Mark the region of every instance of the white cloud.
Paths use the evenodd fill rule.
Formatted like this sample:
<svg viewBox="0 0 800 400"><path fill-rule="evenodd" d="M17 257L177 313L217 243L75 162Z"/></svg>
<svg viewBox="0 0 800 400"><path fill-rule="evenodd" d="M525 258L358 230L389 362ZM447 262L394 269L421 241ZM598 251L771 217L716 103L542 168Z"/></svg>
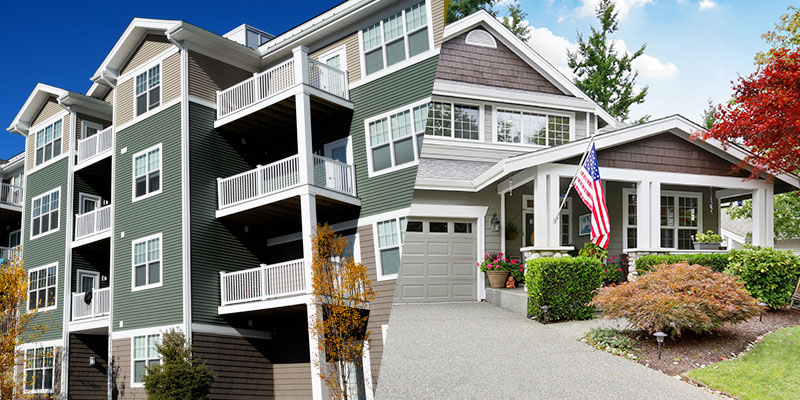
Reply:
<svg viewBox="0 0 800 400"><path fill-rule="evenodd" d="M699 8L701 11L711 9L716 7L718 5L712 0L701 0L699 4Z"/></svg>
<svg viewBox="0 0 800 400"><path fill-rule="evenodd" d="M629 14L631 10L645 6L645 5L653 3L653 0L617 0L615 8L619 15L619 20L625 20ZM596 11L599 0L582 0L582 5L576 8L575 11L577 17L587 17L594 16ZM706 2L711 0L702 0Z"/></svg>
<svg viewBox="0 0 800 400"><path fill-rule="evenodd" d="M678 73L678 67L672 62L663 63L658 59L647 54L642 54L632 62L632 68L636 71L643 77L656 80L671 79L675 78ZM618 54L631 54L627 47L626 43L622 39L617 39L612 41Z"/></svg>
<svg viewBox="0 0 800 400"><path fill-rule="evenodd" d="M565 17L564 16L560 16L557 20L557 23L563 23L565 21Z"/></svg>

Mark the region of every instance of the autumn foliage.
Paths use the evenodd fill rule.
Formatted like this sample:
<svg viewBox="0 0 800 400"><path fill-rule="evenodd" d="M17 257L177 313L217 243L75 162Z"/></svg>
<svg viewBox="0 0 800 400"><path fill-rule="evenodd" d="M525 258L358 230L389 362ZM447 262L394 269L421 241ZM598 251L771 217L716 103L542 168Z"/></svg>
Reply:
<svg viewBox="0 0 800 400"><path fill-rule="evenodd" d="M347 255L348 240L335 233L331 227L326 224L319 225L313 238L313 246L312 283L315 302L320 305L323 320L315 319L311 325L312 332L319 338L319 349L327 361L323 366L321 376L326 385L331 399L347 399L361 397L356 393L350 393L349 387L353 386L356 382L350 382L354 368L360 368L365 343L369 341L369 333L367 329L369 305L376 295L372 288L365 266L354 261L353 257Z"/></svg>
<svg viewBox="0 0 800 400"><path fill-rule="evenodd" d="M761 310L756 301L746 290L743 283L736 277L712 271L709 267L681 263L659 265L635 281L599 289L596 295L590 304L602 310L604 318L626 318L636 327L651 333L661 331L679 335L686 330L700 333L711 332L725 323L738 323L758 315Z"/></svg>

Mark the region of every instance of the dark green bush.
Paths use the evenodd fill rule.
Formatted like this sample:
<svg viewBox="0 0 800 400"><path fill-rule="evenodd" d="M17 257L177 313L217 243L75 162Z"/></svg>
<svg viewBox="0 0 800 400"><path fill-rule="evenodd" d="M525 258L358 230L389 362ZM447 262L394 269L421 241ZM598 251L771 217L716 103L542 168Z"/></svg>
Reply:
<svg viewBox="0 0 800 400"><path fill-rule="evenodd" d="M715 272L723 272L728 266L731 260L738 251L734 250L727 254L697 254L675 255L647 255L636 258L635 263L636 271L641 275L650 271L655 265L666 264L673 264L685 262L691 265L697 264L711 268Z"/></svg>
<svg viewBox="0 0 800 400"><path fill-rule="evenodd" d="M782 251L771 248L761 247L750 247L743 251L738 251L731 261L726 272L738 276L744 281L746 289L755 297L766 303L772 308L778 308L789 303L797 283L800 272L800 258L793 255L791 251Z"/></svg>
<svg viewBox="0 0 800 400"><path fill-rule="evenodd" d="M527 261L526 282L529 299L529 313L543 318L541 306L546 305L550 307L547 313L547 320L577 320L591 318L595 309L587 305L592 299L594 290L602 286L603 276L603 263L598 259L586 257L562 257L560 258L540 258Z"/></svg>
<svg viewBox="0 0 800 400"><path fill-rule="evenodd" d="M211 384L216 377L201 360L195 357L191 345L187 343L182 332L175 330L170 330L162 335L162 343L155 345L162 358L163 364L154 364L148 367L144 380L147 398L151 400L196 399L207 399Z"/></svg>

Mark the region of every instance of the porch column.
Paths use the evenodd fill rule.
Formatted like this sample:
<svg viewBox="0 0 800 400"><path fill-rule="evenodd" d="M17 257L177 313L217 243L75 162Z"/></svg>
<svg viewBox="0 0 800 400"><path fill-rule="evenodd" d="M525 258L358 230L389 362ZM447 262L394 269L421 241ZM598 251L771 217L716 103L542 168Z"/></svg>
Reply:
<svg viewBox="0 0 800 400"><path fill-rule="evenodd" d="M310 107L310 98L308 93L299 93L295 95L296 108L297 140L298 162L298 175L301 184L314 184L313 167L313 158L312 135Z"/></svg>
<svg viewBox="0 0 800 400"><path fill-rule="evenodd" d="M548 247L548 220L552 216L548 216L547 201L547 177L543 174L538 174L534 181L534 247Z"/></svg>
<svg viewBox="0 0 800 400"><path fill-rule="evenodd" d="M637 183L636 190L636 218L637 238L636 247L642 249L651 247L651 225L650 215L651 193L652 181L642 181ZM627 198L623 199L624 207L627 207ZM627 247L627 242L622 246Z"/></svg>
<svg viewBox="0 0 800 400"><path fill-rule="evenodd" d="M660 229L661 223L660 212L661 214L661 182L655 181L650 183L650 192L649 217L648 215L650 230L650 239L649 248L653 249L661 247L660 237L661 233Z"/></svg>
<svg viewBox="0 0 800 400"><path fill-rule="evenodd" d="M753 190L752 199L752 219L753 225L752 244L758 246L774 246L774 205L773 198L774 190L772 186Z"/></svg>
<svg viewBox="0 0 800 400"><path fill-rule="evenodd" d="M505 256L506 252L506 241L505 228L506 224L505 197L505 193L500 193L500 221L501 225L500 230L500 247L501 251Z"/></svg>
<svg viewBox="0 0 800 400"><path fill-rule="evenodd" d="M314 298L310 295L307 305L307 312L309 328L309 339L310 363L313 400L322 400L327 397L324 384L320 375L321 369L324 368L324 354L319 351L319 338L313 333L312 328L316 321L322 318L322 311L319 305ZM303 246L303 258L305 265L305 271L306 287L308 294L312 293L312 269L313 255L312 236L315 232L317 223L315 195L307 193L300 195L302 240Z"/></svg>
<svg viewBox="0 0 800 400"><path fill-rule="evenodd" d="M547 211L548 235L548 246L553 247L561 247L560 214L561 206L560 187L560 180L558 175L547 175L548 187L547 199L548 203Z"/></svg>

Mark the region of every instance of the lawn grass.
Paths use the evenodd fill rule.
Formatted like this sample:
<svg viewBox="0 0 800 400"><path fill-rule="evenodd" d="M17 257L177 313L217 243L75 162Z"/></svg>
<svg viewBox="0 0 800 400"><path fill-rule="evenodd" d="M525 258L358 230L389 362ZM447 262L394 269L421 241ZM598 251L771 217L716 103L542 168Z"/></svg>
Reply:
<svg viewBox="0 0 800 400"><path fill-rule="evenodd" d="M800 326L783 328L767 335L749 352L739 359L720 362L704 368L688 371L686 375L714 389L719 390L743 400L770 399L768 400L797 399L800 394L800 338Z"/></svg>

